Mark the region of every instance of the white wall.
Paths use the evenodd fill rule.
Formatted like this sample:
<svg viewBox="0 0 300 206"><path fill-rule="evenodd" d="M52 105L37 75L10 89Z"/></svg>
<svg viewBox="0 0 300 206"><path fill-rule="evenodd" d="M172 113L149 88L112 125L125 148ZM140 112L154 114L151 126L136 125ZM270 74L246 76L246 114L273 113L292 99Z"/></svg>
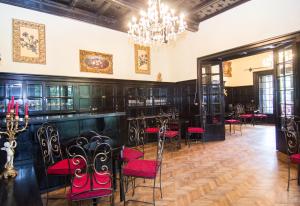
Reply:
<svg viewBox="0 0 300 206"><path fill-rule="evenodd" d="M173 43L167 47L153 48L151 54L151 75L135 74L134 67L134 52L133 45L129 41L126 33L119 32L94 25L70 19L33 11L0 3L0 53L3 59L0 63L0 72L26 73L71 76L77 76L107 78L134 79L139 80L156 80L157 73L161 71L163 81L170 81L174 82L196 78L196 58L265 39L276 36L281 35L300 30L300 0L252 0L241 5L200 23L199 27L199 31L195 33L187 32L178 38L175 44ZM38 65L12 62L12 18L27 20L45 24L46 30L47 65ZM79 49L83 49L113 54L114 74L110 75L90 73L83 73L79 71Z"/></svg>
<svg viewBox="0 0 300 206"><path fill-rule="evenodd" d="M169 69L169 62L168 52L165 52L165 48L155 49L151 50L151 75L139 74L135 74L134 55L134 48L133 43L129 41L127 34L98 26L74 20L12 6L0 3L0 53L2 57L0 64L0 72L24 73L35 74L88 77L111 78L145 80L151 80L155 81L158 72L162 73L163 81L172 81ZM13 18L31 21L38 23L46 24L46 65L36 64L18 63L12 61L12 20ZM79 49L94 51L113 54L113 75L106 74L86 73L80 72L79 63Z"/></svg>
<svg viewBox="0 0 300 206"><path fill-rule="evenodd" d="M259 54L250 56L242 58L235 59L230 61L231 63L232 73L232 77L224 77L224 80L226 80L225 86L235 87L238 86L246 86L253 85L253 72L268 70L274 69L273 68L272 62L268 62L271 64L265 64L265 60L273 59L273 53L271 52L266 52ZM259 70L255 70L251 71L247 70L251 67L251 68L266 67L268 68L260 68Z"/></svg>
<svg viewBox="0 0 300 206"><path fill-rule="evenodd" d="M300 30L300 0L252 0L200 23L198 33L193 33L189 32L185 37L176 42L176 49L171 50L171 64L173 79L176 81L196 78L196 59L199 57L215 53L237 47L269 38L293 32Z"/></svg>

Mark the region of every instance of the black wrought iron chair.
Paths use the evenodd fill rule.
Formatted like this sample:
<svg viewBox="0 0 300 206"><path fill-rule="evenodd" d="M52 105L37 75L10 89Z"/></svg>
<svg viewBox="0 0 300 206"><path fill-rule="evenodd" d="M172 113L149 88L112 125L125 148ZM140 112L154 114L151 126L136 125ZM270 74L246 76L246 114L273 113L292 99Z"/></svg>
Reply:
<svg viewBox="0 0 300 206"><path fill-rule="evenodd" d="M45 123L38 129L37 134L37 138L39 142L43 160L46 179L47 192L46 193L46 205L48 204L48 200L51 199L60 199L63 197L55 196L49 197L48 192L49 184L49 180L48 176L51 175L65 176L65 187L66 189L67 180L67 176L75 172L75 168L69 168L68 159L63 157L61 149L59 134L58 130L55 126L48 123ZM83 167L84 165L83 164L79 164L79 166Z"/></svg>
<svg viewBox="0 0 300 206"><path fill-rule="evenodd" d="M296 180L297 180L297 178L293 179L291 179L290 174L290 170L292 162L293 163L299 165L300 165L300 161L299 140L299 134L298 127L293 117L287 117L289 118L285 118L283 122L283 126L282 130L284 134L286 142L288 159L287 158L288 170L288 182L287 191L289 191L290 183L291 180Z"/></svg>
<svg viewBox="0 0 300 206"><path fill-rule="evenodd" d="M123 162L130 162L128 161L133 160L141 158L144 156L144 135L145 135L143 127L138 124L140 124L139 120L132 120L129 122L128 131L128 146L123 146L122 151L123 153L122 158L121 156Z"/></svg>
<svg viewBox="0 0 300 206"><path fill-rule="evenodd" d="M160 118L150 119L150 123L149 125L149 120L147 123L145 119L144 122L145 122L144 125L145 140L146 144L149 140L149 136L152 135L156 135L158 138L159 132L160 123L161 119Z"/></svg>
<svg viewBox="0 0 300 206"><path fill-rule="evenodd" d="M67 152L68 156L70 173L72 173L71 182L71 186L69 192L67 193L67 197L71 202L80 202L84 200L92 200L94 204L97 204L96 199L101 198L108 197L111 205L114 205L113 171L112 170L112 149L109 143L105 142L106 137L100 136L94 136L90 138L80 137L76 139L76 144L72 145L67 148ZM79 166L83 161L84 167ZM76 171L72 174L73 167Z"/></svg>
<svg viewBox="0 0 300 206"><path fill-rule="evenodd" d="M167 126L165 134L165 138L167 139L171 146L173 146L174 149L180 149L181 147L181 127L180 120L178 118L172 119L174 118L169 118L167 121Z"/></svg>
<svg viewBox="0 0 300 206"><path fill-rule="evenodd" d="M155 205L155 189L158 188L160 189L161 197L162 198L161 172L162 161L164 146L167 120L165 120L163 125L160 129L160 134L158 139L157 148L157 155L155 160L150 160L138 159L130 161L126 164L124 164L122 169L122 173L123 183L125 177L140 178L145 179L149 179L153 180L153 187L151 187L153 190L153 202L145 202L137 200L128 200L126 201L126 190L124 197L124 205L126 205L126 202L130 201L134 201L138 202L149 203ZM133 190L133 194L134 196L135 188L138 187L146 187L148 186L140 185L135 185L135 181L134 180ZM156 188L156 179L159 172L159 176L160 186Z"/></svg>

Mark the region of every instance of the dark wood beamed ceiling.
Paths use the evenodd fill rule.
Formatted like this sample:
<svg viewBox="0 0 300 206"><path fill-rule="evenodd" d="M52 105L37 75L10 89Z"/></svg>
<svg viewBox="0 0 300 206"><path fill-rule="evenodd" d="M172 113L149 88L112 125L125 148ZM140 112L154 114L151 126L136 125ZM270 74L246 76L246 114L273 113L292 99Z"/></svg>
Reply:
<svg viewBox="0 0 300 206"><path fill-rule="evenodd" d="M132 16L139 17L139 11L147 8L147 0L0 0L0 2L17 6L30 9L48 13L56 15L63 16L83 21L120 31L127 32L127 24ZM218 14L241 4L250 0L164 0L164 2L177 11L181 11L186 14L186 19L188 26L188 30L193 32L198 31L198 27L199 23Z"/></svg>

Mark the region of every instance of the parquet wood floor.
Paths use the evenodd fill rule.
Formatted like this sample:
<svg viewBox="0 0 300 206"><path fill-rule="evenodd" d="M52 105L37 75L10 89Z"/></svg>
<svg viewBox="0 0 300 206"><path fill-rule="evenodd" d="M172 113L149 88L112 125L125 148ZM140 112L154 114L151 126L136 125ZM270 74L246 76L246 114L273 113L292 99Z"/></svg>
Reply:
<svg viewBox="0 0 300 206"><path fill-rule="evenodd" d="M275 128L272 126L265 126L257 125L254 127L247 125L243 127L243 135L241 136L239 131L231 135L227 134L225 141L192 144L190 148L184 145L180 150L174 151L169 148L167 143L165 151L162 174L163 186L163 199L160 200L159 191L156 192L156 205L159 206L288 206L300 206L300 188L294 180L291 184L289 193L286 191L287 183L287 167L282 156L277 153L275 149ZM127 193L127 198L132 198L149 201L152 201L152 189L137 188L135 196L131 197L131 193ZM156 149L155 144L150 144L145 147L146 158L154 158ZM66 201L50 201L49 204L54 206L67 205ZM115 205L120 206L124 204L119 202L118 193L116 191ZM131 202L126 205L133 206L140 206L144 204ZM296 168L292 168L292 177L296 177ZM152 182L146 180L146 184L152 185ZM91 205L90 201L81 205ZM104 202L97 205L108 205ZM143 184L142 179L137 183Z"/></svg>

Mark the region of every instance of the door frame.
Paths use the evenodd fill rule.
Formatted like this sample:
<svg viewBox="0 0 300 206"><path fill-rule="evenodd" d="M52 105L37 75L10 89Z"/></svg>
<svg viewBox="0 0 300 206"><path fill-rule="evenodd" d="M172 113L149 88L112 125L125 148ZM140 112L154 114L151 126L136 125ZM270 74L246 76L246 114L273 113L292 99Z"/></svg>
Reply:
<svg viewBox="0 0 300 206"><path fill-rule="evenodd" d="M268 115L268 119L267 122L270 123L275 123L276 109L276 80L274 72L275 74L275 69L273 68L272 70L268 70L260 71L253 72L253 79L254 95L254 99L258 104L259 106L259 77L261 76L268 75L272 75L273 79L273 114L266 114Z"/></svg>
<svg viewBox="0 0 300 206"><path fill-rule="evenodd" d="M219 61L223 62L228 60L240 58L270 51L273 51L274 49L289 43L295 43L298 45L297 50L300 51L300 35L300 31L274 37L253 43L245 45L231 49L208 55L197 58L197 73L198 87L198 91L201 91L200 73L201 65L206 62ZM296 68L296 73L295 78L300 77L300 52L298 52L298 56L296 60L298 66ZM295 106L300 100L300 94L298 95L296 90L295 95ZM202 111L202 101L199 94L199 111ZM295 114L300 114L300 108L296 106L295 110ZM279 148L283 148L283 145L276 145L276 148L281 151L286 152ZM280 135L277 135L279 133L276 133L276 138L281 138ZM277 116L275 120L277 122ZM225 133L224 138L225 140Z"/></svg>

